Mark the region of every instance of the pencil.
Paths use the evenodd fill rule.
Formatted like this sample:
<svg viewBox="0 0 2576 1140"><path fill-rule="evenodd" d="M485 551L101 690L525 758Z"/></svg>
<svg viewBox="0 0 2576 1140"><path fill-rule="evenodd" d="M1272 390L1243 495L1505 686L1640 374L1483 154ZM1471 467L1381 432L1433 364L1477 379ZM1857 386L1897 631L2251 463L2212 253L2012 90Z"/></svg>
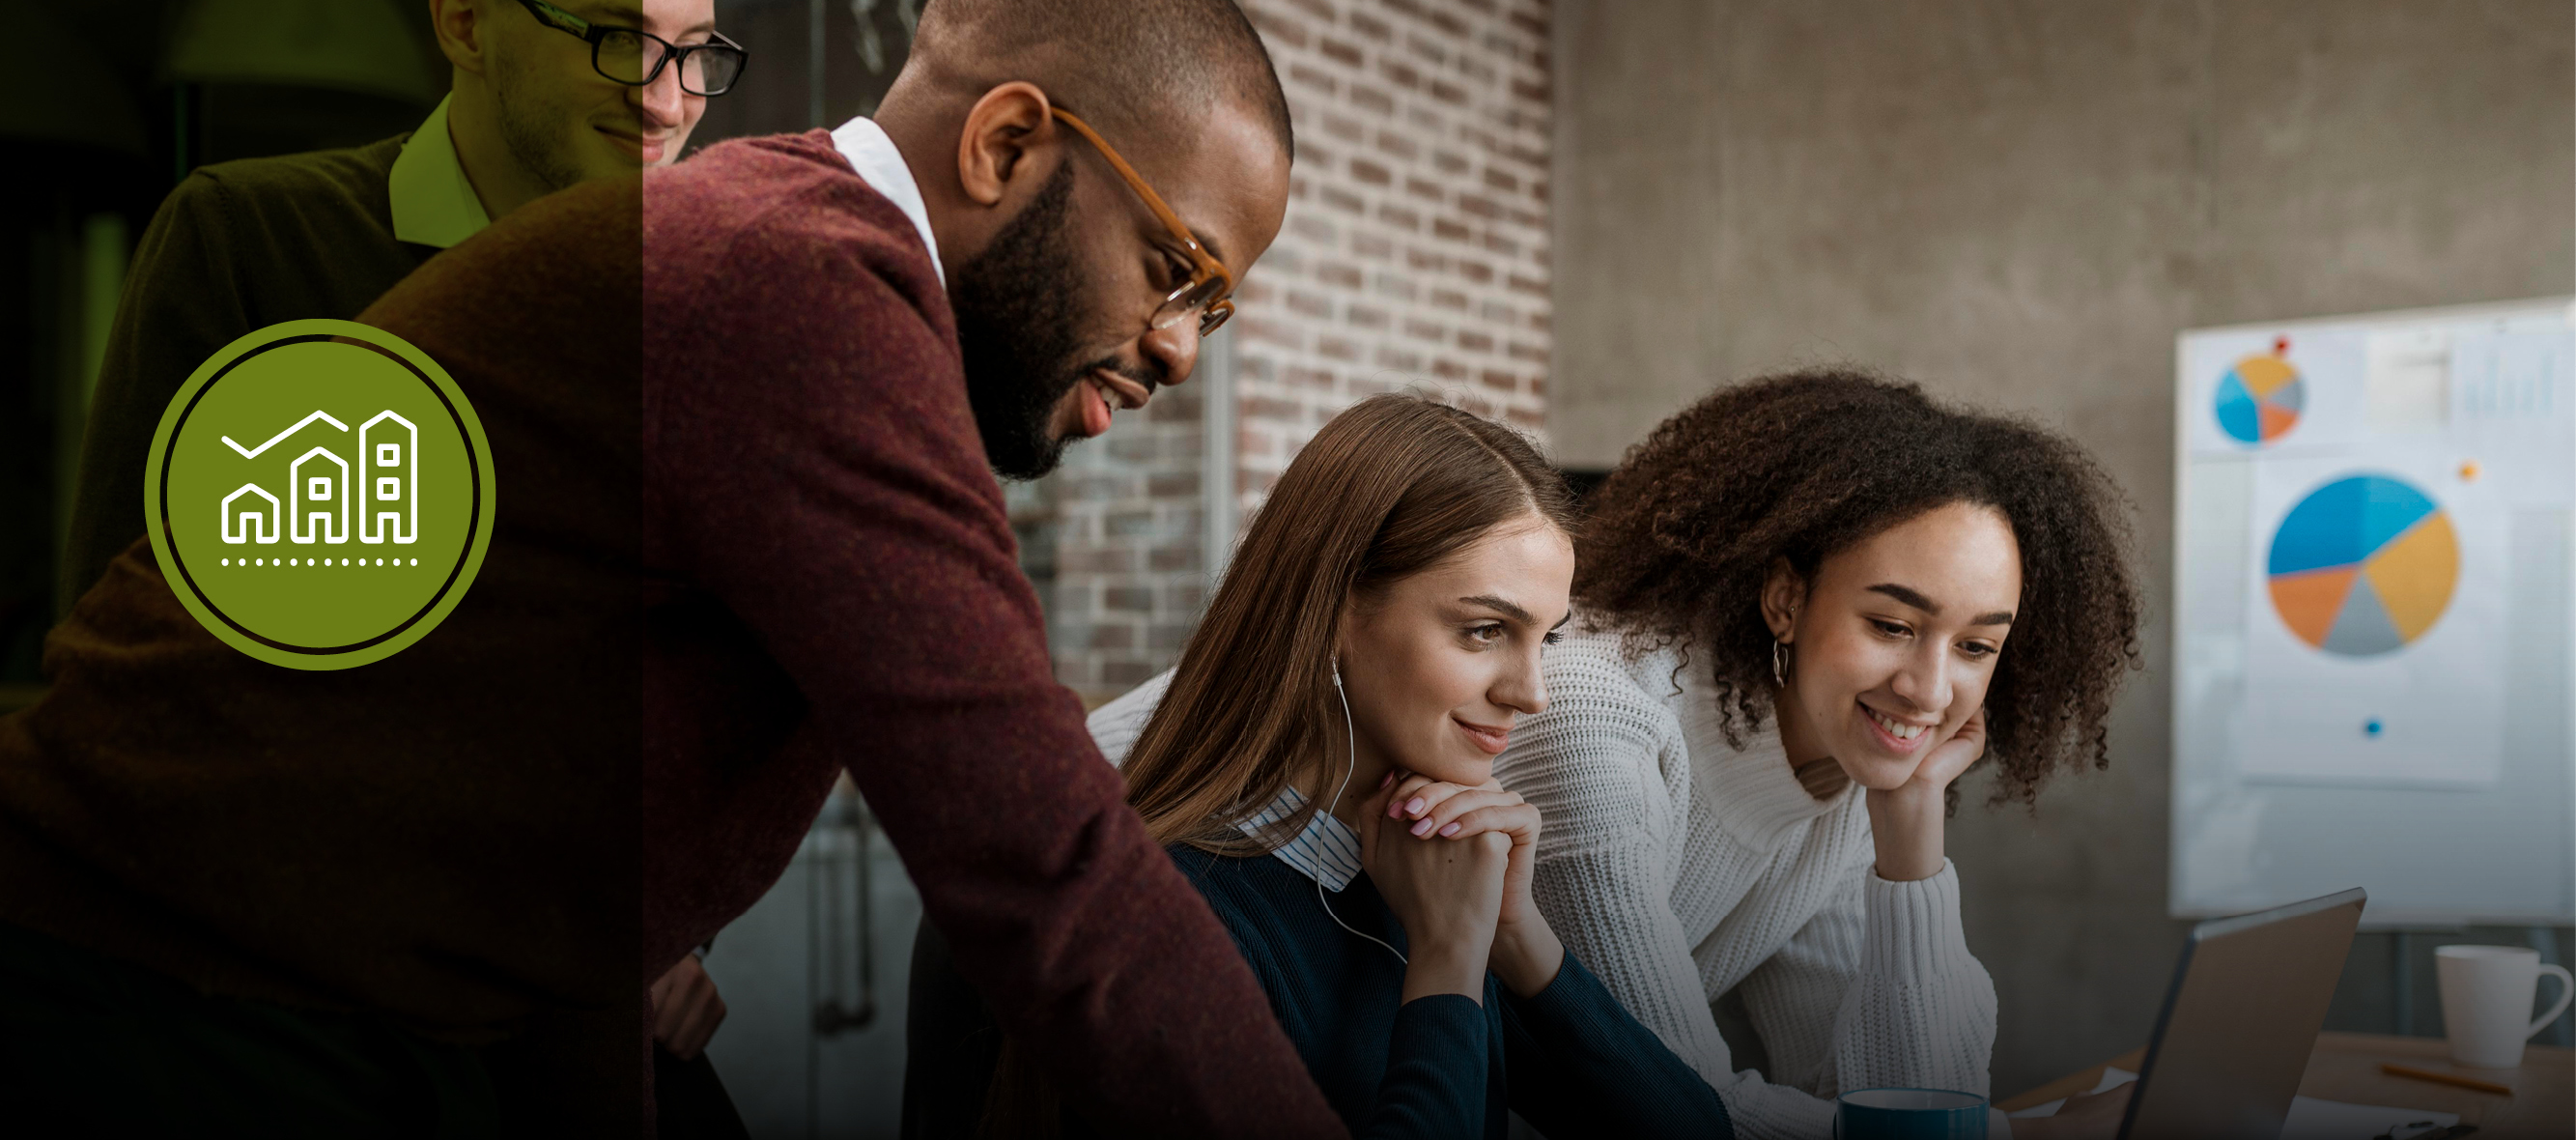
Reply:
<svg viewBox="0 0 2576 1140"><path fill-rule="evenodd" d="M2511 1096L2514 1091L2509 1085L2393 1063L2382 1063L2380 1067L2383 1073L2461 1087L2483 1092Z"/></svg>

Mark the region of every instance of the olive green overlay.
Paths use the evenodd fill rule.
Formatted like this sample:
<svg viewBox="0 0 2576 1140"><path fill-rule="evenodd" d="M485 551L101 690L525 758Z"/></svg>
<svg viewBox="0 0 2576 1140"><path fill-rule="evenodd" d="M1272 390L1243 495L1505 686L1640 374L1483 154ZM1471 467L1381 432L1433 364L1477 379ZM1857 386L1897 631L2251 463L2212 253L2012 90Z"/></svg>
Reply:
<svg viewBox="0 0 2576 1140"><path fill-rule="evenodd" d="M344 320L297 320L260 329L227 345L196 370L165 411L149 452L144 508L158 564L181 602L212 634L255 658L299 670L337 670L382 660L427 636L459 602L478 570L490 540L496 492L491 453L479 419L452 379L427 354L388 332Z"/></svg>

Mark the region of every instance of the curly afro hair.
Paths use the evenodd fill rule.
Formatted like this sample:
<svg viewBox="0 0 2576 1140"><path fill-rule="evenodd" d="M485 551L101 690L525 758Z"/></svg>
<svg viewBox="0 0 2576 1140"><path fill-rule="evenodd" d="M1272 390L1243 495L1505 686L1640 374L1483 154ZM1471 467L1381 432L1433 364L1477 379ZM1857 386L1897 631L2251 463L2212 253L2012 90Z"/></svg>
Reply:
<svg viewBox="0 0 2576 1140"><path fill-rule="evenodd" d="M1943 407L1915 386L1852 369L1825 368L1767 377L1721 389L1660 424L1592 494L1580 536L1574 595L1593 627L1619 631L1632 655L1670 646L1707 659L1726 735L1739 746L1770 707L1773 638L1757 599L1776 559L1811 581L1825 558L1927 511L1959 502L1993 507L2010 523L2023 557L2023 591L2013 629L1987 695L1988 754L1998 776L1993 802L2031 802L2057 768L2107 767L2107 719L2118 684L2139 662L2140 594L2131 569L2127 501L2107 474L2073 442L2028 423Z"/></svg>

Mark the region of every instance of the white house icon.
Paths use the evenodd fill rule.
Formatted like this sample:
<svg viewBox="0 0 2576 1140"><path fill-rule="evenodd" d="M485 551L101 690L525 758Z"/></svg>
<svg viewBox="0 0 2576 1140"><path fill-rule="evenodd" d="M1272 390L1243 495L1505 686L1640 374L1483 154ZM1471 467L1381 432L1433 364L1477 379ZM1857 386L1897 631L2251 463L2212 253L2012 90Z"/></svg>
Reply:
<svg viewBox="0 0 2576 1140"><path fill-rule="evenodd" d="M358 541L371 544L417 542L418 535L417 426L388 409L367 421L358 431L357 471L352 479L349 461L326 447L313 446L289 465L289 499L282 511L278 498L255 483L244 484L222 501L222 534L225 543L275 543L286 537L300 544L349 542L354 517ZM347 425L318 409L253 449L226 436L221 439L244 459L253 459L317 421L346 433ZM251 493L267 502L267 514L260 514L255 503L234 504Z"/></svg>
<svg viewBox="0 0 2576 1140"><path fill-rule="evenodd" d="M296 460L290 467L289 526L291 539L300 545L318 542L345 543L348 538L349 497L347 493L347 462L322 447L314 447ZM306 466L318 457L331 463L333 470L326 472L316 463L315 474L307 475ZM338 517L334 518L331 507L307 511L306 502L317 504L337 503Z"/></svg>
<svg viewBox="0 0 2576 1140"><path fill-rule="evenodd" d="M223 542L234 544L254 542L272 545L280 540L278 520L279 502L275 497L255 484L245 484L222 500ZM236 513L233 503L246 494L255 494L267 502L268 514L259 514L255 505L251 509Z"/></svg>
<svg viewBox="0 0 2576 1140"><path fill-rule="evenodd" d="M418 489L417 480L417 425L388 409L362 424L359 430L359 462L356 491L360 542L372 544L387 542L410 544L417 540ZM370 507L370 501L397 509L377 511ZM389 420L400 426L399 430L389 426L379 430L378 426Z"/></svg>

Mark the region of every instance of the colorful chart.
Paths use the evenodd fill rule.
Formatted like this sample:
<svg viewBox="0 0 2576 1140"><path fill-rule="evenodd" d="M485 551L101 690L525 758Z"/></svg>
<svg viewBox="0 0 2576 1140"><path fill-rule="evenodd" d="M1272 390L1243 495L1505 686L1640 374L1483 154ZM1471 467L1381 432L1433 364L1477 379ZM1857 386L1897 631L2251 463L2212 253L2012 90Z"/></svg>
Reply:
<svg viewBox="0 0 2576 1140"><path fill-rule="evenodd" d="M2390 476L2358 475L2338 479L2312 492L2291 509L2273 536L2268 563L2269 587L2275 609L2289 629L2310 646L2341 656L2371 657L2401 648L2429 630L2446 610L2459 577L2459 539L2446 512L2413 485Z"/></svg>
<svg viewBox="0 0 2576 1140"><path fill-rule="evenodd" d="M2243 444L2258 445L2271 443L2290 431L2298 421L2304 406L2305 386L2298 371L2277 353L2244 357L2221 377L2215 397L2215 412L2222 431Z"/></svg>

